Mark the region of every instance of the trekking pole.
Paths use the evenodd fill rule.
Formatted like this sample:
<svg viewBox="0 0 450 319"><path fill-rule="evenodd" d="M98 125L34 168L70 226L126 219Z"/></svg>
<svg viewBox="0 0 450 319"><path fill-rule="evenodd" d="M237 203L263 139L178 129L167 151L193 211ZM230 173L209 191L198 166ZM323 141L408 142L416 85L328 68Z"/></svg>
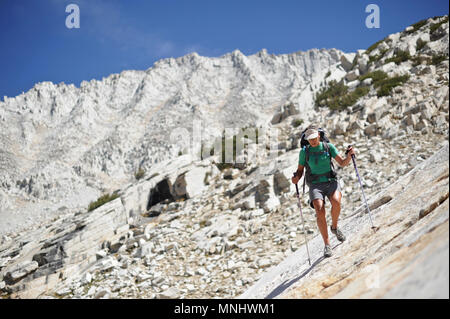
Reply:
<svg viewBox="0 0 450 319"><path fill-rule="evenodd" d="M306 246L308 257L309 264L311 267L311 261L308 246L307 236L306 231L304 219L302 212L300 197L299 193L298 186L299 185L295 184L296 190L296 194L298 201L298 206L300 210L300 213L303 225L303 229L305 237ZM294 177L298 176L297 175L296 171L295 173L294 171Z"/></svg>
<svg viewBox="0 0 450 319"><path fill-rule="evenodd" d="M373 224L370 209L367 202L363 188L362 182L356 165L355 156L353 153L351 156L354 167L358 178L362 193L363 197L367 210L369 214L370 221L372 226L371 228L375 230L376 230L376 228ZM345 154L348 154L348 150L351 146L350 144Z"/></svg>

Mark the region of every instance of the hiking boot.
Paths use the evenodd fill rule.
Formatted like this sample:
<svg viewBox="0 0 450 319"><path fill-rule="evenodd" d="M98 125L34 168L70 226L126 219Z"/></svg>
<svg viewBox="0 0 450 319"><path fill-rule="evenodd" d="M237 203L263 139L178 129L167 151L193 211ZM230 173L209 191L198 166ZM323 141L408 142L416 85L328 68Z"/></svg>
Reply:
<svg viewBox="0 0 450 319"><path fill-rule="evenodd" d="M336 235L337 239L341 242L345 241L346 238L344 234L337 228L338 229L333 229L332 226L330 226L331 232Z"/></svg>
<svg viewBox="0 0 450 319"><path fill-rule="evenodd" d="M332 250L330 246L331 245L325 245L324 252L324 257L331 257L332 255Z"/></svg>

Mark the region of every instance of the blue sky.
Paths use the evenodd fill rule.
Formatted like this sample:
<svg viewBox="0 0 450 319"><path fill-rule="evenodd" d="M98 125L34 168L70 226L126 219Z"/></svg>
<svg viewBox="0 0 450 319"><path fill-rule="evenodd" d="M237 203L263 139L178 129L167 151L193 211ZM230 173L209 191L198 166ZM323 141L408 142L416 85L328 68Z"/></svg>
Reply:
<svg viewBox="0 0 450 319"><path fill-rule="evenodd" d="M247 55L253 54L264 48L270 53L281 54L307 50L313 48L335 48L348 52L364 49L388 35L402 30L409 25L422 19L434 16L448 14L448 2L441 0L419 0L319 1L281 0L275 1L257 0L218 0L130 0L126 1L112 0L0 0L0 101L5 96L15 96L32 88L35 83L45 81L72 83L78 87L82 80L98 79L128 69L145 70L161 58L178 57L194 51L204 56L217 57L237 49ZM368 29L365 25L366 18L370 13L365 12L366 5L376 3L380 9L380 29ZM77 4L80 10L80 29L67 29L65 22L68 15L66 5Z"/></svg>

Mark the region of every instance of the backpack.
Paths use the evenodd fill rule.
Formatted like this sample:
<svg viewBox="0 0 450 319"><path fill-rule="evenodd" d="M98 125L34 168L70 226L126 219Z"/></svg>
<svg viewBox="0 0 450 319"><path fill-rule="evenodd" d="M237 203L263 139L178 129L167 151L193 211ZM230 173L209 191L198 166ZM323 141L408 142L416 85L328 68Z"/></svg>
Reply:
<svg viewBox="0 0 450 319"><path fill-rule="evenodd" d="M305 138L305 133L310 127L306 128L301 134L301 149L305 148L306 155L305 158L305 168L306 168L303 186L303 193L305 193L305 181L310 188L312 182L316 180L322 176L326 176L329 178L337 178L337 174L333 163L328 143L330 142L326 135L325 131L321 128L315 128L319 131L320 140L323 144L325 150L323 151L328 153L330 158L330 165L331 171L327 173L323 174L311 174L311 170L308 163L310 155L310 146L309 142Z"/></svg>

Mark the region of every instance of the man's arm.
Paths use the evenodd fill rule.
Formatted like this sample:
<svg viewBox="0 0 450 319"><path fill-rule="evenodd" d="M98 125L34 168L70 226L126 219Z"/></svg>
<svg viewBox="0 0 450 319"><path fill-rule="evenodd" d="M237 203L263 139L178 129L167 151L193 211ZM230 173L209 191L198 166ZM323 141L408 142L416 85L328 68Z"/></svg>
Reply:
<svg viewBox="0 0 450 319"><path fill-rule="evenodd" d="M298 168L296 173L299 179L302 177L304 170L304 166L299 164L298 167Z"/></svg>
<svg viewBox="0 0 450 319"><path fill-rule="evenodd" d="M297 171L296 172L296 176L292 177L292 183L297 184L301 177L302 177L304 170L304 166L303 166L299 164L298 167Z"/></svg>
<svg viewBox="0 0 450 319"><path fill-rule="evenodd" d="M334 158L341 167L345 167L345 166L349 165L349 164L351 160L351 155L354 155L355 153L352 147L351 146L348 150L347 155L345 159L342 158L339 154Z"/></svg>

